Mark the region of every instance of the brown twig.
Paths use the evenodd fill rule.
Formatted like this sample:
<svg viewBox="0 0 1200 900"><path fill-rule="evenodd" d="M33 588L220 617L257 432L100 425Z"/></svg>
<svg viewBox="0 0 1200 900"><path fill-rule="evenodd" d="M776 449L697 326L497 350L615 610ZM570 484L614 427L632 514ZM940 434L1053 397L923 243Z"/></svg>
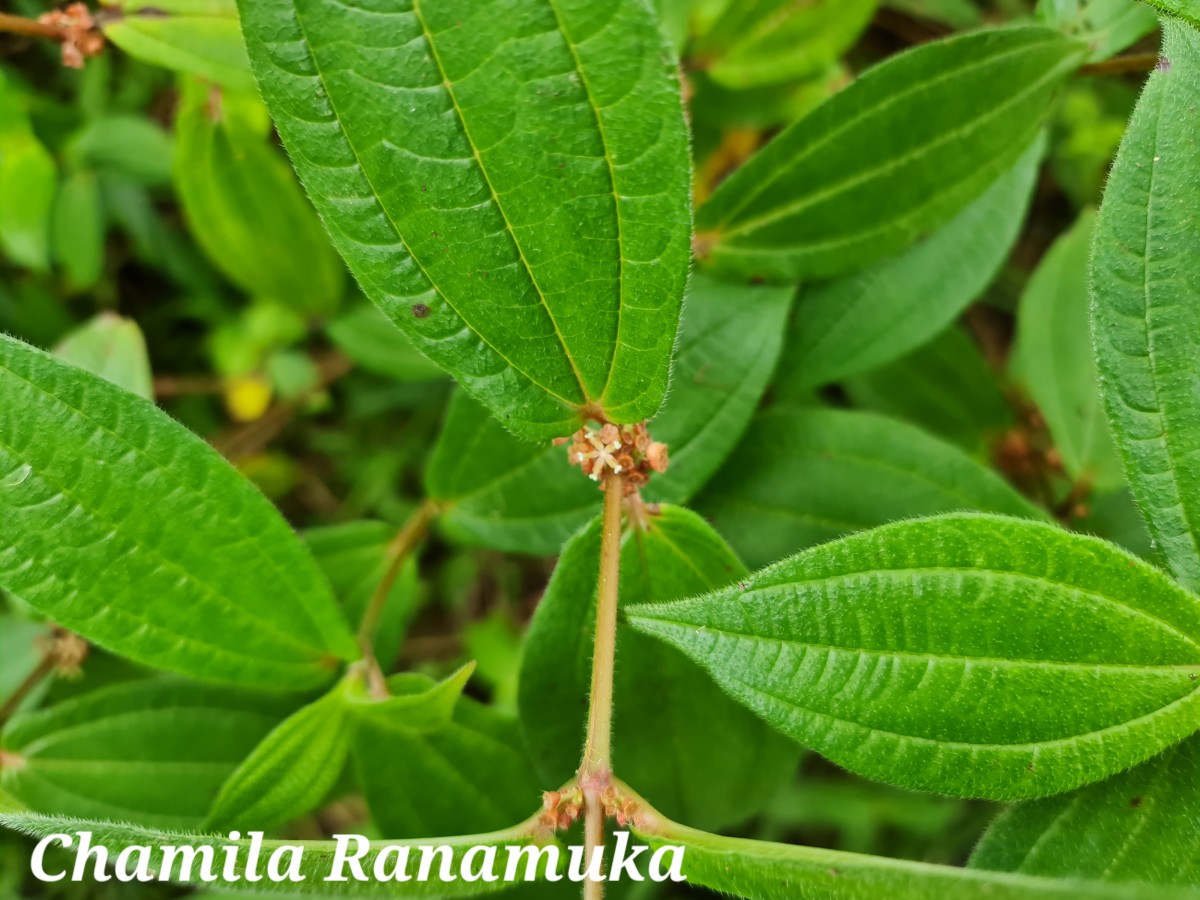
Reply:
<svg viewBox="0 0 1200 900"><path fill-rule="evenodd" d="M23 36L42 38L59 41L65 40L67 36L67 30L60 26L5 13L0 13L0 31Z"/></svg>
<svg viewBox="0 0 1200 900"><path fill-rule="evenodd" d="M1160 56L1156 53L1141 53L1115 57L1084 65L1078 70L1078 74L1082 76L1105 75L1149 72L1158 66Z"/></svg>

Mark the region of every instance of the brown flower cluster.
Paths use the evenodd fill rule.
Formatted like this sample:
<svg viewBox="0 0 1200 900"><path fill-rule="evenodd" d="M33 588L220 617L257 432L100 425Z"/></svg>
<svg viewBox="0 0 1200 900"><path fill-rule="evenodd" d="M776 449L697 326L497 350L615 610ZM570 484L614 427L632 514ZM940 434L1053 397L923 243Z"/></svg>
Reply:
<svg viewBox="0 0 1200 900"><path fill-rule="evenodd" d="M62 29L62 63L67 67L79 69L83 67L85 59L97 56L102 52L105 42L102 33L97 29L95 21L84 3L78 2L68 5L64 10L55 10L41 15L38 20L42 24Z"/></svg>
<svg viewBox="0 0 1200 900"><path fill-rule="evenodd" d="M605 489L610 476L619 476L625 487L625 493L633 493L648 482L651 472L666 472L669 462L667 444L652 441L644 423L633 426L619 426L609 423L598 429L582 428L570 438L557 439L556 444L568 444L568 458L572 465L578 465L587 476L598 483L601 489Z"/></svg>

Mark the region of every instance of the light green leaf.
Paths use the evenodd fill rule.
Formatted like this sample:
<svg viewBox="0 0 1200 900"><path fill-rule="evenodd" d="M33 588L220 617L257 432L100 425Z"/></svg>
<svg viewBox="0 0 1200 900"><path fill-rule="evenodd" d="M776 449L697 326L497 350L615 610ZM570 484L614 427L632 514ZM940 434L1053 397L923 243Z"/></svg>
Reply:
<svg viewBox="0 0 1200 900"><path fill-rule="evenodd" d="M983 455L991 441L1012 424L1013 415L993 373L976 343L960 327L952 326L922 348L895 362L847 381L843 387L856 405L907 420L951 441L977 456Z"/></svg>
<svg viewBox="0 0 1200 900"><path fill-rule="evenodd" d="M633 782L666 812L714 827L734 824L754 812L795 770L798 753L763 723L721 692L698 666L674 649L648 639L623 624L618 627L614 703L614 769ZM597 519L567 544L530 626L520 678L519 701L522 726L544 782L553 786L565 782L575 771L584 737L590 676L601 530ZM744 568L721 538L695 513L665 504L656 515L648 515L645 527L630 526L624 534L621 557L620 596L622 605L672 599L721 587L744 574Z"/></svg>
<svg viewBox="0 0 1200 900"><path fill-rule="evenodd" d="M1045 28L1021 27L983 31L923 45L882 63L787 130L721 184L697 215L697 246L712 268L726 274L780 281L840 275L895 254L956 215L1011 166L1032 141L1054 87L1080 62L1081 46Z"/></svg>
<svg viewBox="0 0 1200 900"><path fill-rule="evenodd" d="M306 530L302 536L342 607L344 620L351 623L360 623L374 593L390 566L386 553L398 529L383 522L360 521ZM410 558L402 567L389 593L375 634L374 647L376 659L385 670L389 669L397 658L404 635L416 612L419 598L416 559Z"/></svg>
<svg viewBox="0 0 1200 900"><path fill-rule="evenodd" d="M174 151L173 140L163 129L144 117L131 115L107 116L88 122L71 139L66 148L66 154L72 165L107 171L121 175L139 184L151 187L168 186L171 181L171 163Z"/></svg>
<svg viewBox="0 0 1200 900"><path fill-rule="evenodd" d="M716 81L734 89L777 84L807 78L827 68L852 46L871 19L878 0L817 0L798 4L792 0L740 0L726 5L722 13L693 48L693 65L706 71Z"/></svg>
<svg viewBox="0 0 1200 900"><path fill-rule="evenodd" d="M359 779L374 820L384 835L400 838L454 834L465 830L497 828L528 815L540 802L541 785L525 752L516 720L465 697L458 699L451 722L437 731L407 728L402 719L360 721L354 735L353 754ZM420 675L400 675L389 679L389 688L396 696L406 692L428 692L433 686L432 680Z"/></svg>
<svg viewBox="0 0 1200 900"><path fill-rule="evenodd" d="M422 847L447 845L451 852L450 870L457 875L466 855L474 846L495 847L498 864L507 860L507 848L538 847L527 827L520 826L497 832L414 841L372 841L361 863L367 881L357 881L351 869L341 872L346 881L328 881L337 845L334 841L263 840L258 874L262 880L252 883L240 880L235 884L239 891L267 896L287 896L289 885L271 882L265 875L265 862L280 846L302 846L300 873L308 884L320 884L318 897L391 898L448 898L469 897L509 889L512 885L501 880L494 882L455 880L451 882L439 881L440 857L435 857L433 876L424 882L416 878ZM233 869L239 880L246 874L250 843L247 838L234 841L203 834L189 834L157 829L151 830L108 821L53 817L7 809L0 813L0 824L35 838L65 833L71 835L81 830L92 832L92 846L104 845L112 858L130 846L148 846L157 860L162 847L213 847L219 863L213 867L220 877L221 847L238 847ZM386 847L408 847L407 882L372 879L375 861ZM203 866L194 865L191 879L174 881L209 887L198 876ZM390 873L398 854L393 850L384 864ZM474 856L471 871L475 871L480 863L478 851ZM313 896L305 887L300 896ZM172 872L179 875L178 861ZM524 875L524 863L519 870Z"/></svg>
<svg viewBox="0 0 1200 900"><path fill-rule="evenodd" d="M1101 404L1098 375L1089 327L1089 306L1088 267L1095 216L1085 212L1069 232L1054 244L1031 278L1021 298L1017 316L1017 332L1010 359L1011 372L1025 386L1043 414L1067 474L1102 491L1123 487L1124 479Z"/></svg>
<svg viewBox="0 0 1200 900"><path fill-rule="evenodd" d="M1070 794L1021 804L1001 814L984 836L970 860L972 868L1054 877L1182 885L1200 888L1200 737L1193 737L1141 766Z"/></svg>
<svg viewBox="0 0 1200 900"><path fill-rule="evenodd" d="M419 733L438 732L449 724L462 693L475 668L472 661L442 681L429 685L427 679L421 678L416 682L400 680L397 684L398 690L391 696L380 698L370 695L361 681L352 680L347 683L344 698L356 724L366 722L390 728Z"/></svg>
<svg viewBox="0 0 1200 900"><path fill-rule="evenodd" d="M697 507L752 567L764 565L809 546L899 519L969 509L1036 518L1044 515L1003 480L953 446L899 421L868 413L841 410L780 408L760 414L729 461L697 501Z"/></svg>
<svg viewBox="0 0 1200 900"><path fill-rule="evenodd" d="M33 132L23 101L0 73L0 198L0 249L14 264L38 270L45 270L49 263L50 224L57 183L57 174L54 160Z"/></svg>
<svg viewBox="0 0 1200 900"><path fill-rule="evenodd" d="M977 32L923 45L883 62L784 132L722 183L697 214L697 244L711 268L732 275L780 281L838 276L893 255L955 216L1015 163L1032 141L1055 86L1081 61L1081 46L1048 29L1030 26Z"/></svg>
<svg viewBox="0 0 1200 900"><path fill-rule="evenodd" d="M1076 39L1087 42L1091 49L1088 61L1097 61L1110 58L1152 32L1158 27L1158 19L1153 10L1135 0L1039 0L1037 14L1040 21L1057 28Z"/></svg>
<svg viewBox="0 0 1200 900"><path fill-rule="evenodd" d="M1114 774L1155 754L1200 728L1200 601L1146 563L1102 541L1032 521L968 514L901 522L811 549L715 594L628 610L625 616L638 630L660 637L705 666L722 687L787 734L854 772L903 787L991 799L1033 798L1069 790Z"/></svg>
<svg viewBox="0 0 1200 900"><path fill-rule="evenodd" d="M1200 0L1144 0L1144 1L1168 14L1180 17L1200 27Z"/></svg>
<svg viewBox="0 0 1200 900"><path fill-rule="evenodd" d="M731 285L698 274L693 280L685 306L674 365L671 392L663 408L649 425L653 437L670 445L670 470L654 477L643 492L648 500L681 503L693 496L718 468L745 430L771 376L780 351L792 292L791 288ZM442 505L441 525L456 539L508 551L556 554L566 539L599 511L602 494L569 463L562 447L537 448L511 437L475 403L459 395L453 400L426 473L426 491Z"/></svg>
<svg viewBox="0 0 1200 900"><path fill-rule="evenodd" d="M570 433L588 416L632 424L655 414L665 393L689 258L689 158L675 63L648 5L638 0L451 0L434 4L409 0L381 10L302 0L242 0L240 8L255 73L286 145L335 242L370 297L511 430L535 441Z"/></svg>
<svg viewBox="0 0 1200 900"><path fill-rule="evenodd" d="M252 297L273 300L289 308L312 314L325 314L334 310L344 287L343 267L285 159L238 107L257 100L232 97L193 79L185 85L184 98L176 123L177 145L174 180L191 231L216 267Z"/></svg>
<svg viewBox="0 0 1200 900"><path fill-rule="evenodd" d="M1200 129L1200 33L1180 23L1164 19L1163 61L1149 78L1112 169L1096 229L1092 266L1093 326L1105 404L1132 491L1170 570L1189 588L1200 588L1200 412L1195 399L1200 373L1200 261L1195 251L1200 244L1200 217L1196 216L1195 188L1200 182L1200 158L1195 141Z"/></svg>
<svg viewBox="0 0 1200 900"><path fill-rule="evenodd" d="M691 884L749 900L866 900L884 897L894 900L974 900L983 896L995 900L1082 900L1086 898L1120 898L1127 900L1147 900L1146 888L1134 885L1110 885L987 872L810 847L771 843L715 835L667 822L654 831L639 829L638 836L655 848L665 845L684 847L682 870ZM1186 894L1168 891L1154 897L1182 899Z"/></svg>
<svg viewBox="0 0 1200 900"><path fill-rule="evenodd" d="M970 28L980 24L983 20L982 12L972 0L884 0L883 6L902 11L912 16L944 24L956 29Z"/></svg>
<svg viewBox="0 0 1200 900"><path fill-rule="evenodd" d="M313 810L325 797L341 775L349 751L350 706L345 695L349 687L343 683L290 716L267 734L224 783L206 818L205 828L213 832L226 832L235 827L265 829L279 825Z"/></svg>
<svg viewBox="0 0 1200 900"><path fill-rule="evenodd" d="M63 270L69 290L77 292L92 288L104 273L106 222L98 183L95 174L89 171L77 171L68 175L60 185L55 198L51 222L51 246L53 259Z"/></svg>
<svg viewBox="0 0 1200 900"><path fill-rule="evenodd" d="M123 51L140 60L170 69L199 76L235 90L253 90L254 82L240 28L235 0L117 0L110 8L115 11L101 18L101 27L106 38Z"/></svg>
<svg viewBox="0 0 1200 900"><path fill-rule="evenodd" d="M301 690L325 683L333 676L337 659L355 659L360 653L317 567L276 510L210 447L142 399L12 339L0 338L0 585L57 622L104 647L139 662L203 678L285 690Z"/></svg>
<svg viewBox="0 0 1200 900"><path fill-rule="evenodd" d="M0 735L6 762L0 770L0 786L31 809L47 814L107 818L166 828L196 828L201 825L224 780L289 711L288 701L172 679L151 679L115 685L13 719Z"/></svg>
<svg viewBox="0 0 1200 900"><path fill-rule="evenodd" d="M984 291L1006 259L1023 223L1045 143L1039 137L1011 169L932 236L898 256L848 276L802 287L776 382L786 382L789 390L804 390L865 372L894 360L924 344L948 326L963 309Z"/></svg>
<svg viewBox="0 0 1200 900"><path fill-rule="evenodd" d="M371 303L363 302L328 324L326 330L333 343L356 363L366 370L404 382L418 382L438 379L444 376L444 371L416 349L409 337Z"/></svg>
<svg viewBox="0 0 1200 900"><path fill-rule="evenodd" d="M1075 526L1075 530L1085 531L1114 542L1147 560L1161 566L1159 555L1154 547L1145 523L1128 489L1124 488L1117 491L1102 493L1090 498L1086 517Z"/></svg>
<svg viewBox="0 0 1200 900"><path fill-rule="evenodd" d="M153 398L153 381L144 337L136 322L110 313L102 313L67 334L55 349L55 355L66 362L106 379L124 390L149 400Z"/></svg>

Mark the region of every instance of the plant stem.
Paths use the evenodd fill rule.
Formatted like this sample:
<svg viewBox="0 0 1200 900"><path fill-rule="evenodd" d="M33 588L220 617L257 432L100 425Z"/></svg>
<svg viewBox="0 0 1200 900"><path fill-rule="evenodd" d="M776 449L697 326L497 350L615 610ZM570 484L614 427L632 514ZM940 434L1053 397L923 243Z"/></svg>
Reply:
<svg viewBox="0 0 1200 900"><path fill-rule="evenodd" d="M1159 58L1158 53L1142 53L1115 57L1097 62L1084 65L1077 72L1081 76L1120 74L1139 72L1148 72L1158 66Z"/></svg>
<svg viewBox="0 0 1200 900"><path fill-rule="evenodd" d="M596 849L603 846L605 814L602 793L611 783L611 744L613 689L618 603L618 588L624 482L613 474L607 482L604 501L590 700L586 743L579 773L579 782L583 791L585 807L585 865L589 864ZM584 886L584 900L600 900L603 896L603 881L587 880Z"/></svg>
<svg viewBox="0 0 1200 900"><path fill-rule="evenodd" d="M9 14L0 13L0 31L30 37L38 37L61 41L65 39L65 31L60 27Z"/></svg>
<svg viewBox="0 0 1200 900"><path fill-rule="evenodd" d="M365 653L373 657L371 646L387 600L405 562L427 533L429 524L436 512L436 505L426 499L405 523L385 551L387 569L377 585L360 622L358 637Z"/></svg>
<svg viewBox="0 0 1200 900"><path fill-rule="evenodd" d="M7 699L0 709L0 726L4 725L19 708L24 700L46 678L55 670L55 661L53 653L45 651L35 667Z"/></svg>

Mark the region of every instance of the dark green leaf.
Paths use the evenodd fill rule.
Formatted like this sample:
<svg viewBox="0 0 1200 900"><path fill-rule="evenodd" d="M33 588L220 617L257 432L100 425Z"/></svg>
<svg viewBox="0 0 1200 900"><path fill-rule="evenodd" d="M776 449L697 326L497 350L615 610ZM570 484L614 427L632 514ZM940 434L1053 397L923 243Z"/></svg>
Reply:
<svg viewBox="0 0 1200 900"><path fill-rule="evenodd" d="M656 413L665 392L689 257L689 160L674 60L647 4L633 0L453 0L432 4L408 1L383 10L303 0L243 0L240 7L251 58L276 124L337 245L368 295L511 430L534 440L572 433L583 417L603 415L619 423L635 423Z"/></svg>
<svg viewBox="0 0 1200 900"><path fill-rule="evenodd" d="M669 814L717 827L734 823L752 813L794 770L798 752L718 689L698 666L676 651L621 625L618 630L614 704L614 768L646 793L654 804ZM597 520L575 536L567 545L529 629L521 675L519 699L522 725L544 781L555 786L566 781L577 767L585 730L601 531ZM671 599L720 587L743 575L744 568L720 537L693 512L665 505L641 527L629 527L623 538L620 586L621 605Z"/></svg>
<svg viewBox="0 0 1200 900"><path fill-rule="evenodd" d="M808 550L716 594L626 611L632 625L679 648L708 669L718 683L776 727L852 771L900 786L949 794L1004 799L1030 798L1062 792L1113 775L1200 729L1200 602L1157 570L1105 542L1035 522L966 513L899 523Z"/></svg>
<svg viewBox="0 0 1200 900"><path fill-rule="evenodd" d="M956 29L970 28L980 24L983 19L982 12L972 0L884 0L883 6L902 11L915 17L941 23Z"/></svg>
<svg viewBox="0 0 1200 900"><path fill-rule="evenodd" d="M5 755L0 781L6 791L33 810L49 814L108 818L164 828L199 828L225 779L288 712L288 703L229 689L170 679L152 679L116 685L13 719L0 736Z"/></svg>
<svg viewBox="0 0 1200 900"><path fill-rule="evenodd" d="M729 461L697 501L698 507L750 565L758 567L815 544L902 518L968 509L1038 518L1042 513L1000 478L955 447L902 422L868 413L825 409L778 409L760 414Z"/></svg>
<svg viewBox="0 0 1200 900"><path fill-rule="evenodd" d="M65 177L56 194L51 222L51 245L53 260L63 269L69 290L82 291L93 287L103 274L106 222L96 175L90 171L77 171Z"/></svg>
<svg viewBox="0 0 1200 900"><path fill-rule="evenodd" d="M210 447L142 399L7 337L0 339L0 585L72 631L136 661L200 677L279 689L300 690L325 683L333 676L337 659L355 659L359 652L316 565L275 509Z"/></svg>
<svg viewBox="0 0 1200 900"><path fill-rule="evenodd" d="M172 170L173 140L159 127L141 116L107 116L88 123L72 138L67 148L67 156L74 165L114 172L140 184L155 187L170 185Z"/></svg>
<svg viewBox="0 0 1200 900"><path fill-rule="evenodd" d="M955 216L1015 163L1032 141L1055 86L1080 63L1083 47L1041 26L982 31L924 45L885 61L787 130L721 184L697 215L698 243L712 268L736 275L782 281L840 275L896 253Z"/></svg>
<svg viewBox="0 0 1200 900"><path fill-rule="evenodd" d="M1200 410L1195 385L1200 377L1200 273L1200 217L1196 216L1195 187L1200 181L1200 156L1195 138L1200 131L1200 33L1181 23L1164 19L1163 62L1149 78L1112 169L1097 226L1092 262L1093 324L1104 399L1133 493L1170 570L1188 587L1200 588Z"/></svg>
<svg viewBox="0 0 1200 900"><path fill-rule="evenodd" d="M109 313L101 313L83 325L68 333L55 349L55 355L74 366L84 369L109 381L127 391L149 400L153 398L153 383L145 340L139 327L134 321Z"/></svg>

